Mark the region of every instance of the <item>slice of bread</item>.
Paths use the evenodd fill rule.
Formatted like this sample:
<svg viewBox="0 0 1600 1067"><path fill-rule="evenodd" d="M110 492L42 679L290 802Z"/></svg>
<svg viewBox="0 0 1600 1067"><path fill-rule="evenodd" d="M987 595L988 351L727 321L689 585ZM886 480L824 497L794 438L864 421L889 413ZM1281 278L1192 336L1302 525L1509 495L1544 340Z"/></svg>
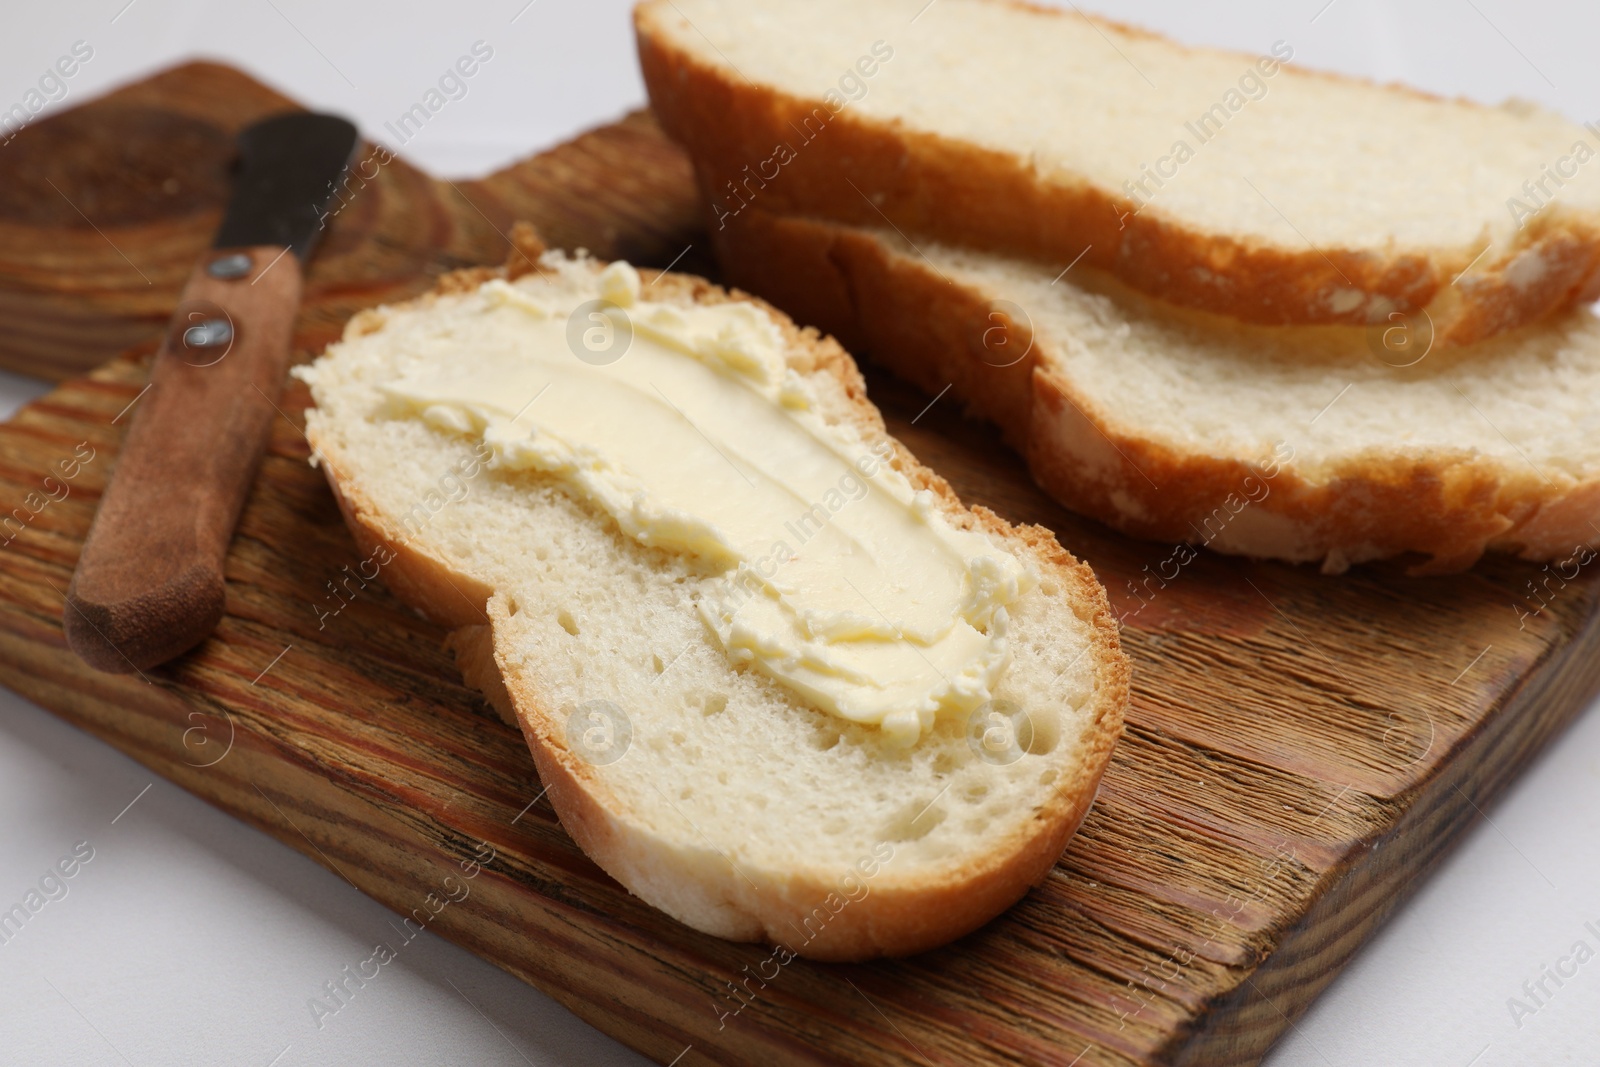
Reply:
<svg viewBox="0 0 1600 1067"><path fill-rule="evenodd" d="M1586 129L1528 103L1491 107L1284 65L1293 46L1280 40L1258 55L1185 47L1153 34L1067 11L1002 0L646 0L634 12L642 68L654 111L669 134L689 148L708 179L716 226L753 207L862 225L893 225L911 236L1040 259L1052 276L1072 262L1107 269L1134 288L1186 305L1264 324L1389 323L1392 315L1411 317L1443 347L1474 342L1600 295L1600 126Z"/></svg>
<svg viewBox="0 0 1600 1067"><path fill-rule="evenodd" d="M729 281L769 299L800 321L819 326L934 394L947 388L974 413L997 423L1043 487L1070 508L1140 537L1208 546L1224 553L1319 563L1331 573L1358 562L1414 552L1426 554L1416 572L1447 572L1468 568L1485 550L1513 552L1533 560L1592 560L1600 534L1600 320L1588 307L1473 345L1444 351L1374 345L1361 327L1257 327L1155 301L1081 265L1060 278L1028 261L927 243L916 247L892 231L853 228L751 210L714 236Z"/></svg>
<svg viewBox="0 0 1600 1067"><path fill-rule="evenodd" d="M852 360L838 345L771 312L784 338L786 359L822 396L827 420L857 426L869 444L890 442L896 467L957 527L978 530L1037 571L1040 582L1009 609L1013 659L994 695L1026 712L1009 747L980 736L990 719L942 718L914 747L894 746L877 730L819 710L764 674L732 666L695 607L720 575L690 556L644 546L551 475L484 464L473 438L392 413L381 387L425 359L472 359L446 342L453 316L489 298L478 286L493 276L559 298L593 282L603 263L533 250L539 273L465 272L418 301L361 313L320 359L302 371L317 405L307 413L307 432L362 551L398 596L451 628L463 672L521 726L560 822L592 859L639 897L698 930L726 938L774 943L783 952L828 960L907 954L944 943L985 923L1046 876L1090 805L1120 730L1130 677L1104 590L1042 527L1013 527L983 508L964 509L946 484L888 437ZM688 305L750 299L691 277L641 272L652 299Z"/></svg>

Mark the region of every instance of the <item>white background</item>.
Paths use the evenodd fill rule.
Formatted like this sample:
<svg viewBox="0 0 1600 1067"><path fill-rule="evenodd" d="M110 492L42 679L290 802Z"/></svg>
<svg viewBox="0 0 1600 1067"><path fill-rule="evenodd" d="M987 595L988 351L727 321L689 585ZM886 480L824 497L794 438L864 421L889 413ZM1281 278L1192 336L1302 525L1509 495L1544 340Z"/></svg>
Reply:
<svg viewBox="0 0 1600 1067"><path fill-rule="evenodd" d="M318 1031L305 1004L323 983L390 935L388 911L298 854L232 820L28 703L0 690L0 907L10 907L77 841L90 841L95 856L0 954L0 1063L148 1064L631 1064L644 1062L528 987L428 933ZM194 54L226 59L309 105L348 113L376 138L478 39L495 49L463 99L453 102L404 149L411 160L445 177L478 176L643 102L624 1L559 0L341 5L305 0L104 0L91 4L6 1L0 43L0 110L19 98L78 39L95 48L60 107ZM1277 1047L1271 1067L1383 1063L1453 1067L1600 1062L1600 960L1588 962L1518 1027L1506 1002L1581 939L1600 952L1584 922L1600 920L1600 721L1591 710L1479 823L1458 850ZM1279 38L1293 44L1296 61L1493 102L1511 94L1544 102L1583 122L1600 117L1600 7L1539 0L1333 0L1212 4L1097 0L1090 8L1194 41L1262 52ZM5 377L0 394L9 407L43 390L37 383ZM896 1020L915 1040L916 1019Z"/></svg>

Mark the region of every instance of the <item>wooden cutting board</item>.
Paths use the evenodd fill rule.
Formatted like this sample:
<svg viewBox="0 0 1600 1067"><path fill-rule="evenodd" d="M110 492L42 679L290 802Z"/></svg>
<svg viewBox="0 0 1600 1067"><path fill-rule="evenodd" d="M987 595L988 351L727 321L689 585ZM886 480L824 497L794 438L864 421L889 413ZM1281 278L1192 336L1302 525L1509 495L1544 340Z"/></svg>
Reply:
<svg viewBox="0 0 1600 1067"><path fill-rule="evenodd" d="M63 381L0 431L0 681L332 869L363 891L542 989L600 1028L667 1064L1253 1064L1526 762L1580 710L1597 685L1597 579L1495 560L1454 579L1408 579L1400 566L1364 567L1342 577L1203 554L1146 603L1126 592L1130 580L1169 557L1172 546L1135 542L1066 513L1043 496L988 429L963 421L953 401L929 402L880 372L868 380L892 430L971 501L1049 528L1095 567L1122 612L1136 679L1127 730L1095 808L1049 878L1005 916L952 946L908 960L851 966L792 963L743 1003L728 993L769 951L699 936L634 900L576 850L551 813L522 740L463 685L439 630L401 607L376 583L333 592L360 559L300 434L304 390L293 385L228 562L229 612L212 641L148 677L94 675L64 648L61 597L118 447L121 414L142 390L150 344L220 214L230 139L240 126L289 102L228 68L195 63L30 126L0 156L0 367ZM655 265L709 271L686 162L641 113L477 182L437 182L396 159L348 198L313 265L296 337L303 360L334 336L350 310L419 291L444 269L505 258L510 220L531 218L552 242ZM459 876L483 862L467 899L440 907L447 874ZM130 344L135 353L86 372Z"/></svg>

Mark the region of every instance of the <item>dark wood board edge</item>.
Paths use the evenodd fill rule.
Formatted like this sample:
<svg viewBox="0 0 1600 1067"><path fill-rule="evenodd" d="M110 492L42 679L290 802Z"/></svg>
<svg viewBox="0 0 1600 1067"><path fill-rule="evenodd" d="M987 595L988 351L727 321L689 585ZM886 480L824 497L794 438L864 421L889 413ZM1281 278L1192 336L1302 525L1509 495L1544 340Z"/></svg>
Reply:
<svg viewBox="0 0 1600 1067"><path fill-rule="evenodd" d="M1326 874L1315 905L1285 931L1274 953L1228 996L1208 1005L1192 1036L1176 1035L1169 1051L1174 1067L1244 1067L1258 1063L1368 941L1387 923L1461 843L1469 830L1528 767L1600 695L1600 614L1592 614L1539 664L1413 795L1397 799L1404 812L1389 832L1362 844L1360 853ZM1396 860L1397 855L1411 858L1410 867Z"/></svg>

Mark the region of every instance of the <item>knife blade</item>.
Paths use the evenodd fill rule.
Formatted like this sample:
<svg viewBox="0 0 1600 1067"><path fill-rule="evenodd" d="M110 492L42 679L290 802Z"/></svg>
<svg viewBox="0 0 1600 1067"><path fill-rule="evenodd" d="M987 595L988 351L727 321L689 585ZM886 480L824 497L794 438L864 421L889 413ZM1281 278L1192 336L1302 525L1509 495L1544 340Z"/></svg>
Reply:
<svg viewBox="0 0 1600 1067"><path fill-rule="evenodd" d="M357 146L357 128L336 115L296 112L263 119L238 135L239 162L233 192L211 249L201 256L190 276L152 364L149 384L135 401L128 431L69 585L63 623L68 644L90 667L113 672L143 671L189 650L211 633L223 614L226 597L224 567L227 551L268 437L289 359L294 319L303 288L304 267L322 230L324 215Z"/></svg>

